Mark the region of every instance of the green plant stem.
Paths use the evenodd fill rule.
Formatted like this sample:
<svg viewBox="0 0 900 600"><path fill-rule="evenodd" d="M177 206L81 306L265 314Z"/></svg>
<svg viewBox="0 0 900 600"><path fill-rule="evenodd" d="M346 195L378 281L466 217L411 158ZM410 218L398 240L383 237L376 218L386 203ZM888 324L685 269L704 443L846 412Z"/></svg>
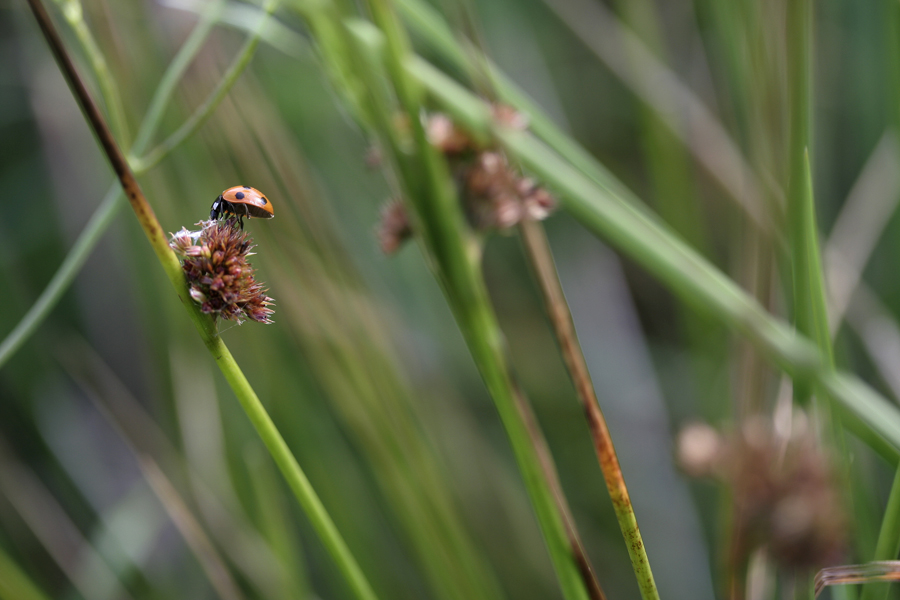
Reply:
<svg viewBox="0 0 900 600"><path fill-rule="evenodd" d="M900 57L897 53L900 48L900 4L892 0L885 0L883 4L886 12L886 26L890 59L887 77L889 88L889 120L895 133L900 130ZM882 520L873 557L874 561L896 560L900 551L900 465L898 465ZM873 600L889 598L890 586L865 585L862 590L859 600Z"/></svg>
<svg viewBox="0 0 900 600"><path fill-rule="evenodd" d="M49 600L49 596L45 595L21 569L9 555L0 546L0 600Z"/></svg>
<svg viewBox="0 0 900 600"><path fill-rule="evenodd" d="M631 562L642 596L645 600L658 599L659 595L625 481L605 419L602 413L558 275L548 241L542 225L538 222L527 220L521 223L520 230L529 260L537 279L548 315L566 366L584 410L595 449L619 525L625 540Z"/></svg>
<svg viewBox="0 0 900 600"><path fill-rule="evenodd" d="M585 226L637 262L667 285L683 300L743 335L767 357L790 375L809 380L831 395L866 424L866 428L846 410L840 416L857 434L893 463L897 462L900 445L900 411L857 378L824 367L823 358L813 343L802 335L797 335L790 326L766 312L756 300L642 210L621 196L622 184L611 189L598 185L528 132L510 130L492 121L489 107L457 83L421 59L412 57L406 62L407 71L424 85L441 106L472 131L482 136L494 135L508 152L559 194L563 206ZM878 436L868 435L867 430L878 432Z"/></svg>
<svg viewBox="0 0 900 600"><path fill-rule="evenodd" d="M228 570L223 560L184 499L153 459L148 456L138 455L138 463L144 478L162 505L174 525L199 562L204 573L221 600L244 600L244 596Z"/></svg>
<svg viewBox="0 0 900 600"><path fill-rule="evenodd" d="M145 152L160 123L178 82L204 44L220 17L226 4L226 0L214 0L205 6L197 23L162 76L145 114L142 124L128 158L135 172L140 174L144 171L135 164L134 157ZM256 31L251 35L259 35Z"/></svg>
<svg viewBox="0 0 900 600"><path fill-rule="evenodd" d="M318 496L264 407L223 341L219 336L203 336L203 340L280 470L323 543L334 559L357 598L361 600L375 600L376 596Z"/></svg>
<svg viewBox="0 0 900 600"><path fill-rule="evenodd" d="M569 600L587 600L601 597L562 494L548 451L529 407L515 386L506 358L505 342L493 312L480 270L480 246L467 226L444 159L428 141L419 117L422 106L421 88L403 66L409 51L405 34L385 1L373 0L369 4L380 31L367 22L355 20L345 23L358 47L359 61L356 68L372 93L372 118L398 172L403 197L408 202L418 238L436 278L441 285L475 363L495 404L509 439L565 598ZM393 125L392 97L396 97L410 125L409 136L401 136ZM384 79L392 80L393 90L385 89Z"/></svg>
<svg viewBox="0 0 900 600"><path fill-rule="evenodd" d="M806 165L804 155L809 145L809 79L810 39L811 15L810 0L789 0L787 4L787 33L788 91L790 116L788 204L788 225L790 244L793 302L793 320L798 331L808 337L813 337L815 325L813 321L810 282L812 275L809 262L807 234L808 204L811 191L807 185ZM794 380L794 400L803 407L808 403L811 391L808 381Z"/></svg>
<svg viewBox="0 0 900 600"><path fill-rule="evenodd" d="M60 7L65 18L75 33L78 40L81 45L99 85L101 96L108 111L111 127L120 145L128 145L128 128L120 93L117 85L110 71L106 60L84 19L83 8L80 0L55 0L56 4Z"/></svg>
<svg viewBox="0 0 900 600"><path fill-rule="evenodd" d="M6 363L32 335L46 318L59 301L118 212L123 205L121 202L122 194L120 185L116 182L106 195L42 293L28 311L0 344L0 368Z"/></svg>
<svg viewBox="0 0 900 600"><path fill-rule="evenodd" d="M146 171L157 165L161 160L193 134L206 120L226 95L250 62L260 41L260 37L268 22L268 17L272 14L279 4L281 0L268 0L263 8L265 17L259 20L251 36L247 38L242 48L214 90L207 98L181 126L164 141L150 151L146 155L135 160L135 168L141 171Z"/></svg>
<svg viewBox="0 0 900 600"><path fill-rule="evenodd" d="M697 160L706 166L761 231L767 232L772 229L769 217L759 199L762 195L755 177L724 128L673 74L653 56L633 34L605 26L601 35L620 37L622 44L641 57L641 75L630 76L630 67L625 60L612 69L627 84L632 86L650 108L657 111L681 141L697 154ZM397 6L410 26L432 50L458 70L475 80L487 73L500 99L528 115L530 130L585 175L601 186L616 190L625 198L639 206L644 205L626 189L610 171L557 126L549 116L515 83L481 53L466 48L456 40L453 33L436 10L421 0L394 0ZM685 134L683 126L674 123L670 110L657 101L658 92L649 93L649 82L665 82L666 96L675 96L683 111L702 118L704 135L716 140L717 152L712 152L698 144L686 143L693 137ZM602 11L600 5L592 5L591 10Z"/></svg>
<svg viewBox="0 0 900 600"><path fill-rule="evenodd" d="M878 538L875 551L872 560L879 561L896 560L900 551L900 466L895 474ZM879 597L888 598L889 586L883 586L865 585L859 600L875 600Z"/></svg>
<svg viewBox="0 0 900 600"><path fill-rule="evenodd" d="M123 154L116 143L104 120L77 73L48 14L39 0L28 0L49 45L71 89L113 168L147 238L194 325L266 446L275 460L299 502L357 598L361 600L375 600L376 596L305 475L252 388L216 331L215 321L208 315L203 314L190 298L187 281L179 263Z"/></svg>

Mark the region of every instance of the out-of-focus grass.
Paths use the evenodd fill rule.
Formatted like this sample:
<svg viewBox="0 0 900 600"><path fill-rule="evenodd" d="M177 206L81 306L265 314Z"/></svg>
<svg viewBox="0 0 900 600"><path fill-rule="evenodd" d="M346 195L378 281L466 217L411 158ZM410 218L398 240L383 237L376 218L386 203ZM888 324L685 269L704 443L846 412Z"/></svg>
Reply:
<svg viewBox="0 0 900 600"><path fill-rule="evenodd" d="M558 587L506 439L444 300L414 244L389 259L379 255L372 230L393 183L364 164L368 146L346 102L366 102L366 90L347 91L321 63L321 49L293 57L263 43L246 75L204 126L141 180L167 231L204 219L214 195L236 183L260 187L275 203L276 219L247 223L258 245L254 262L277 302L274 326L247 324L222 332L382 598L558 598ZM0 372L0 434L16 460L38 478L133 598L212 597L212 585L148 487L125 443L154 456L206 530L244 597L345 597L346 589L225 387L204 356L129 215L118 217L58 307ZM720 341L721 331L664 292L628 259L624 265L564 213L547 224L561 273L634 501L662 597L708 597L722 588L723 525L713 487L686 483L672 468L671 432L686 420L701 417L725 424L734 416L773 409L775 371ZM729 191L673 139L658 115L613 74L541 2L473 2L489 55L564 128L707 257L777 314L787 314L787 263L780 245L759 232L729 200ZM27 14L8 6L11 35L4 40L0 123L6 143L0 151L0 180L11 208L0 223L0 274L5 301L0 326L4 338L37 297L105 192L110 179ZM616 11L726 126L758 179L768 220L780 231L789 162L783 13L771 3L668 3L621 0ZM813 35L812 164L818 226L828 232L866 159L896 119L896 6L885 3L816 3ZM610 599L638 593L576 402L545 326L527 270L507 238L486 245L485 274L513 359L552 449L588 554ZM122 93L127 127L135 131L164 68L195 20L192 14L158 4L84 1L85 17ZM11 502L10 490L0 489L0 551L50 597L79 597L72 580ZM175 131L217 84L247 32L217 27L186 76L161 131ZM896 220L890 217L861 277L894 321L898 310ZM850 491L877 529L895 469L858 444L851 444L858 469ZM835 338L836 361L889 395L876 366L894 342L879 338L869 351L847 327ZM126 390L148 413L168 449L134 440L151 425L123 427L121 412ZM861 526L852 553L869 560L876 548ZM86 548L75 545L71 557L80 577L92 572ZM283 26L306 36L305 24L290 11L276 14ZM121 384L119 393L85 387L83 379ZM422 43L415 48L441 65L453 62ZM85 360L74 337L83 337L98 360ZM559 1L577 14L581 3Z"/></svg>

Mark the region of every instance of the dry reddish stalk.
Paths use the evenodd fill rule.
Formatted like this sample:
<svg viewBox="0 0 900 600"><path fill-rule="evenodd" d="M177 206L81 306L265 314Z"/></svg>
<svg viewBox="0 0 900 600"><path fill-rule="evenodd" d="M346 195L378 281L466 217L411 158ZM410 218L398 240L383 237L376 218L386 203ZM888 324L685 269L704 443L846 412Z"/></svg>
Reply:
<svg viewBox="0 0 900 600"><path fill-rule="evenodd" d="M524 219L520 224L523 241L540 287L549 317L566 365L585 414L598 459L635 572L645 574L638 583L644 593L656 588L649 566L641 563L646 560L646 554L623 475L605 419L600 408L588 369L577 336L571 314L558 278L549 245L541 225L530 219Z"/></svg>

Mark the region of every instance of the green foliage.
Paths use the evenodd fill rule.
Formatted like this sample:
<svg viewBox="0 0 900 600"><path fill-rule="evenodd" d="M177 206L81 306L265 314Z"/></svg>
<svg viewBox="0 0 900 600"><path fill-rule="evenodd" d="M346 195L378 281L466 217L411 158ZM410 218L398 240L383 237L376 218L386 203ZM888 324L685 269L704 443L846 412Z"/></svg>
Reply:
<svg viewBox="0 0 900 600"><path fill-rule="evenodd" d="M194 228L221 190L243 183L266 191L277 217L245 223L255 240L253 265L277 302L273 326L213 324L188 298L174 263L160 253L188 309L188 320L122 200L80 118L67 99L29 14L12 7L15 26L3 51L10 92L0 98L4 139L0 175L11 208L0 226L0 274L7 303L0 328L0 597L97 596L295 598L598 598L590 566L607 597L729 597L775 585L800 593L811 573L782 561L777 540L754 540L720 485L741 486L720 473L717 487L692 483L677 471L674 437L688 421L706 420L726 438L761 419L777 432L805 427L848 476L844 495L872 532L848 527L847 562L896 558L900 422L890 353L899 336L894 218L861 258L862 273L848 273L825 236L836 216L883 195L891 215L900 195L895 168L865 168L877 131L896 136L897 3L771 3L618 1L614 10L582 0L442 2L439 9L421 0L208 2L194 16L185 4L47 1L57 23L165 231ZM547 222L548 235L634 507L610 506L590 435L523 259L502 232L480 230L472 218L459 165L431 142L426 114L446 112L477 146L502 150L512 166L556 194L561 210ZM375 252L379 206L388 198L401 198L415 239L388 259ZM495 100L517 108L528 120L526 131L498 119ZM636 535L623 541L616 518L630 522ZM841 294L851 299L845 316L832 305Z"/></svg>

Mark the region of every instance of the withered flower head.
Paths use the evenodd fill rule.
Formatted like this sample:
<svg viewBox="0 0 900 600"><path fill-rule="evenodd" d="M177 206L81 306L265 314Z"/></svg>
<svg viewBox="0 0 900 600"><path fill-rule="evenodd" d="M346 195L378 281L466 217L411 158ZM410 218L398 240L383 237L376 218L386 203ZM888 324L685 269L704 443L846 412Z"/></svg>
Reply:
<svg viewBox="0 0 900 600"><path fill-rule="evenodd" d="M478 153L474 159L462 167L462 191L472 225L477 229L506 229L514 226L524 219L544 220L555 208L556 202L552 195L530 178L524 177L510 166L506 158L502 153L494 151L483 151Z"/></svg>
<svg viewBox="0 0 900 600"><path fill-rule="evenodd" d="M685 470L692 474L712 475L731 487L735 511L735 538L742 556L748 557L757 547L765 546L776 563L785 568L801 571L839 563L846 548L848 536L848 519L832 458L809 430L795 431L786 439L775 434L771 424L761 419L750 419L740 430L724 436L705 426L693 425L683 431L679 440L679 455Z"/></svg>
<svg viewBox="0 0 900 600"><path fill-rule="evenodd" d="M408 215L402 201L398 199L392 199L381 209L381 219L377 231L377 235L381 249L385 254L390 255L397 251L406 240L412 237L412 230Z"/></svg>
<svg viewBox="0 0 900 600"><path fill-rule="evenodd" d="M513 227L525 219L542 220L548 216L557 204L552 195L530 178L524 176L510 164L505 155L496 148L481 147L447 115L435 113L428 116L426 126L429 142L444 154L455 176L470 224L477 230L507 229ZM504 126L521 130L527 129L528 120L525 115L506 105L495 104L491 107L493 119Z"/></svg>
<svg viewBox="0 0 900 600"><path fill-rule="evenodd" d="M440 113L434 113L428 117L425 123L426 134L430 144L438 149L447 156L457 156L473 150L473 142L468 134L457 126L447 115Z"/></svg>
<svg viewBox="0 0 900 600"><path fill-rule="evenodd" d="M253 245L249 234L239 229L232 218L198 222L199 231L190 231L184 228L170 237L170 246L182 261L182 268L188 280L191 298L201 305L202 312L241 323L246 319L268 324L273 322L270 317L274 312L270 307L275 301L265 294L267 290L254 277L254 270L247 260Z"/></svg>
<svg viewBox="0 0 900 600"><path fill-rule="evenodd" d="M504 153L495 148L479 146L475 140L449 117L441 113L433 113L422 118L429 143L443 154L449 165L459 192L459 196L469 224L477 231L505 230L514 227L525 219L543 220L556 208L556 200L547 190L512 166ZM383 209L377 233L382 251L386 254L393 254L413 233L403 205L394 199ZM492 105L492 115L496 122L506 127L522 130L527 129L528 118L507 105ZM394 123L402 138L410 130L408 117L399 114Z"/></svg>

